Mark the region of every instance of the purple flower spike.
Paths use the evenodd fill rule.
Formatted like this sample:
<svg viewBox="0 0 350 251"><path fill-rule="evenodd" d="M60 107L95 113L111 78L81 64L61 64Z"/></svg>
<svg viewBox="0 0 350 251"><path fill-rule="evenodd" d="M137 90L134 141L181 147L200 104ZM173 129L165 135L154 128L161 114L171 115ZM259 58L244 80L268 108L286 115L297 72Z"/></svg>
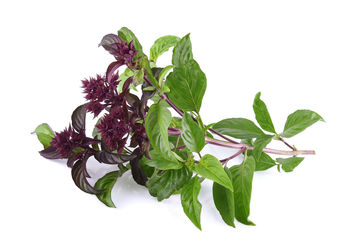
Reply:
<svg viewBox="0 0 350 251"><path fill-rule="evenodd" d="M101 122L97 126L98 129L106 143L111 150L118 150L118 152L121 152L126 143L127 138L130 132L130 129L127 123L127 118L125 113L122 107L117 107L116 109L112 109L110 113L105 115Z"/></svg>

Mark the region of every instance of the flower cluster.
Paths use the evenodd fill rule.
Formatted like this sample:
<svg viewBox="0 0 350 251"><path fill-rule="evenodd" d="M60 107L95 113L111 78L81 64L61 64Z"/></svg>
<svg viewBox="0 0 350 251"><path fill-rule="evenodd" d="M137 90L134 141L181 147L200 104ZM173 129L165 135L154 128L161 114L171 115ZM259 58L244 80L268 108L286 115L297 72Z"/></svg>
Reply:
<svg viewBox="0 0 350 251"><path fill-rule="evenodd" d="M82 92L86 94L85 98L89 101L86 106L87 110L93 113L96 118L99 115L103 109L110 105L119 105L123 102L123 97L117 93L117 87L120 81L118 81L119 76L120 75L116 74L112 76L111 81L107 82L106 77L99 75L95 78L93 78L82 80L82 86L85 91Z"/></svg>
<svg viewBox="0 0 350 251"><path fill-rule="evenodd" d="M129 42L129 44L126 40L125 42L118 36L114 34L105 35L100 44L115 57L117 61L120 65L127 65L130 69L135 68L137 59L135 59L135 55L136 56L138 52L135 48L134 45L134 41Z"/></svg>
<svg viewBox="0 0 350 251"><path fill-rule="evenodd" d="M87 147L96 142L93 139L86 137L85 132L83 129L79 132L76 132L69 124L69 127L65 129L61 132L60 133L56 133L56 135L52 140L50 144L58 150L61 155L62 158L69 158L74 149L79 148L87 148Z"/></svg>
<svg viewBox="0 0 350 251"><path fill-rule="evenodd" d="M106 114L99 124L96 126L101 134L104 141L111 150L117 150L119 153L122 152L125 145L130 132L130 128L128 124L128 116L127 109L121 106L117 107L113 107L110 112L111 113Z"/></svg>

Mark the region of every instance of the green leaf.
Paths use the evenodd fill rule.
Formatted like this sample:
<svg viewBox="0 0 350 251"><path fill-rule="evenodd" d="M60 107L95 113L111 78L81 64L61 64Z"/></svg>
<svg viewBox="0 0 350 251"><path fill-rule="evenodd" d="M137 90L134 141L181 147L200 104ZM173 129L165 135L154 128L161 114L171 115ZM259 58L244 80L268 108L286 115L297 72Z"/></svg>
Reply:
<svg viewBox="0 0 350 251"><path fill-rule="evenodd" d="M113 202L111 198L111 191L118 178L120 177L120 172L118 171L114 171L109 173L108 173L101 178L96 182L94 187L99 190L103 190L102 192L96 195L98 199L106 205L106 206L115 208L115 204Z"/></svg>
<svg viewBox="0 0 350 251"><path fill-rule="evenodd" d="M174 36L169 35L158 38L156 41L155 41L150 50L150 60L154 62L156 62L158 57L168 50L170 48L176 45L176 44L180 39L181 38Z"/></svg>
<svg viewBox="0 0 350 251"><path fill-rule="evenodd" d="M176 45L173 50L172 63L175 67L180 67L186 64L193 59L192 49L192 45L190 39L190 34L188 34L182 38Z"/></svg>
<svg viewBox="0 0 350 251"><path fill-rule="evenodd" d="M147 135L152 145L157 151L162 153L165 155L169 155L170 150L170 146L168 138L168 128L171 121L171 112L167 109L167 105L165 101L161 100L160 102L151 106L148 112L145 123L145 127Z"/></svg>
<svg viewBox="0 0 350 251"><path fill-rule="evenodd" d="M160 201L170 197L174 192L180 189L187 183L188 183L191 178L192 174L186 167L182 166L182 168L177 170L167 170L163 172L159 176L158 174L154 175L148 180L147 185L149 192L152 196L157 197L157 200Z"/></svg>
<svg viewBox="0 0 350 251"><path fill-rule="evenodd" d="M319 121L324 121L324 119L318 114L317 113L310 110L297 110L297 111L289 115L285 124L283 133L280 135L283 137L289 138L305 130L306 128Z"/></svg>
<svg viewBox="0 0 350 251"><path fill-rule="evenodd" d="M55 136L54 132L52 130L49 126L48 124L44 123L36 127L36 128L34 131L34 132L37 136L38 139L45 149L49 147L52 140Z"/></svg>
<svg viewBox="0 0 350 251"><path fill-rule="evenodd" d="M133 76L134 74L134 73L131 69L127 68L126 68L124 72L119 76L118 81L120 81L117 88L117 92L120 94L121 93L125 82L128 78Z"/></svg>
<svg viewBox="0 0 350 251"><path fill-rule="evenodd" d="M202 205L201 204L198 200L198 196L201 188L201 185L199 181L199 177L194 177L182 188L181 193L181 202L184 212L194 225L201 230L201 226L200 219Z"/></svg>
<svg viewBox="0 0 350 251"><path fill-rule="evenodd" d="M182 168L182 164L173 156L172 157L173 152L170 152L170 155L165 155L161 153L156 150L152 150L151 152L150 150L150 155L151 155L153 159L152 160L148 159L144 159L144 163L149 166L154 167L160 170L176 169L180 169Z"/></svg>
<svg viewBox="0 0 350 251"><path fill-rule="evenodd" d="M187 112L185 112L183 116L182 122L182 126L181 137L187 148L188 147L192 152L196 152L198 153L202 150L205 144L205 140L204 135L198 124L197 124Z"/></svg>
<svg viewBox="0 0 350 251"><path fill-rule="evenodd" d="M215 157L209 154L207 154L200 159L198 164L194 166L194 171L203 177L211 180L227 188L231 191L233 191L233 187L232 186L231 181L224 169L220 161Z"/></svg>
<svg viewBox="0 0 350 251"><path fill-rule="evenodd" d="M257 121L261 127L263 129L267 131L272 133L276 133L274 126L271 119L270 115L266 106L264 102L260 99L261 94L260 92L256 94L254 101L253 107L255 115Z"/></svg>
<svg viewBox="0 0 350 251"><path fill-rule="evenodd" d="M249 156L242 164L234 166L229 169L232 177L232 182L234 190L235 210L235 216L238 221L244 224L249 225L253 225L255 224L247 219L250 213L250 204L252 187L252 183L255 167L255 161L253 156Z"/></svg>
<svg viewBox="0 0 350 251"><path fill-rule="evenodd" d="M126 27L122 27L118 32L118 36L124 41L125 41L129 42L134 41L134 46L136 50L141 50L142 52L142 47L134 33Z"/></svg>
<svg viewBox="0 0 350 251"><path fill-rule="evenodd" d="M258 160L259 160L262 153L262 151L271 141L274 136L275 135L263 135L258 137L257 137L254 143L254 146L253 153L257 161Z"/></svg>
<svg viewBox="0 0 350 251"><path fill-rule="evenodd" d="M214 129L221 133L235 138L242 139L249 139L254 138L265 135L264 132L251 121L247 119L243 118L228 118L230 119L226 119L222 120L214 125L213 128Z"/></svg>
<svg viewBox="0 0 350 251"><path fill-rule="evenodd" d="M161 70L161 71L159 75L158 84L160 86L162 86L164 79L166 75L170 70L174 68L174 66L173 65L169 65L167 66Z"/></svg>
<svg viewBox="0 0 350 251"><path fill-rule="evenodd" d="M294 168L298 166L304 159L303 157L291 157L289 158L277 158L276 161L281 164L282 164L282 169L286 172L290 172L294 170Z"/></svg>
<svg viewBox="0 0 350 251"><path fill-rule="evenodd" d="M226 188L215 182L213 184L213 195L214 203L221 216L225 223L233 227L235 227L234 223L235 209L234 196L234 192L229 190ZM225 168L225 170L229 177L231 176L230 172Z"/></svg>
<svg viewBox="0 0 350 251"><path fill-rule="evenodd" d="M276 162L267 154L263 152L262 152L260 157L259 160L255 160L255 171L263 171L268 169L276 165Z"/></svg>
<svg viewBox="0 0 350 251"><path fill-rule="evenodd" d="M206 89L207 83L206 76L201 70L197 62L191 59L188 63L179 68L175 68L173 72L169 74L166 80L165 84L170 88L170 92L168 95L170 99L176 106L184 111L194 111L199 112L204 94Z"/></svg>

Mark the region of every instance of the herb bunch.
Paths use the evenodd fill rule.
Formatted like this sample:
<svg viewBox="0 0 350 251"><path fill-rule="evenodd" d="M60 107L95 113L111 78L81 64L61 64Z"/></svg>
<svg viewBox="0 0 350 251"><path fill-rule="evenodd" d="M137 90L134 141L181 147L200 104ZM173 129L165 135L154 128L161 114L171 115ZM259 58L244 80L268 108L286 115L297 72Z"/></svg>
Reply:
<svg viewBox="0 0 350 251"><path fill-rule="evenodd" d="M201 228L200 218L202 206L198 199L202 180L207 179L214 181L212 190L215 205L225 223L235 228L234 219L244 224L255 225L249 219L252 182L255 171L264 171L274 166L286 172L290 172L301 163L304 158L298 155L312 155L316 153L312 150L300 150L285 141L318 121L323 121L322 117L315 112L308 110L298 110L288 116L283 132L277 134L268 110L259 93L255 96L253 107L258 127L253 121L243 118L228 118L207 126L201 119L200 110L207 83L206 78L199 65L194 59L189 35L179 38L175 36L164 36L156 40L151 48L149 58L144 52L135 34L123 26L116 34L109 34L103 37L100 45L116 59L107 67L106 73L82 81L82 86L87 102L74 109L71 118L71 124L61 132L53 132L47 124L40 124L34 131L45 149L39 152L44 157L50 159L67 159L67 166L71 168L72 180L84 192L96 195L99 200L109 207L115 207L111 197L111 190L117 181L125 172L130 171L136 183L146 187L151 195L161 201L180 192L184 212L196 227ZM116 170L106 174L93 185L88 181L87 160L92 157L102 163L116 165ZM233 149L232 155L220 160L210 154L201 156L201 152L206 144L210 144ZM157 58L173 46L172 64L162 68L157 67ZM85 120L88 112L93 114L97 121L91 136L86 135ZM266 147L273 140L282 141L290 150L279 150ZM228 161L242 155L243 163L231 167L227 167ZM288 156L287 158L272 158L269 154ZM130 90L139 90L139 95L132 94ZM175 110L178 116L173 117L170 109ZM119 75L120 67L125 67L124 71Z"/></svg>

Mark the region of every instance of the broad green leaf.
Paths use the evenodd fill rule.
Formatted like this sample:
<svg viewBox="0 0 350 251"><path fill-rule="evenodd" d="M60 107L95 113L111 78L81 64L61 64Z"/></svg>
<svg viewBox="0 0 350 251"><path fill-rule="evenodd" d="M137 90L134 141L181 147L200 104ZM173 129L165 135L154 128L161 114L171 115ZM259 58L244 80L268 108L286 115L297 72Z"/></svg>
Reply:
<svg viewBox="0 0 350 251"><path fill-rule="evenodd" d="M267 154L263 152L262 152L260 157L259 160L255 160L255 171L263 171L268 169L276 165L276 162Z"/></svg>
<svg viewBox="0 0 350 251"><path fill-rule="evenodd" d="M198 196L201 188L201 185L199 181L199 177L194 177L182 188L181 193L181 202L184 212L194 225L201 230L201 226L200 219L202 205L201 204L198 200Z"/></svg>
<svg viewBox="0 0 350 251"><path fill-rule="evenodd" d="M209 154L207 154L200 159L198 164L194 165L194 171L203 177L211 180L227 188L231 191L233 191L233 187L232 186L231 181L224 169L220 161L215 157Z"/></svg>
<svg viewBox="0 0 350 251"><path fill-rule="evenodd" d="M192 45L190 39L190 34L188 34L182 38L176 45L174 48L172 58L172 64L176 67L180 67L186 64L193 59L192 49Z"/></svg>
<svg viewBox="0 0 350 251"><path fill-rule="evenodd" d="M235 227L234 223L235 209L234 196L234 192L229 190L226 188L215 182L213 184L213 195L214 203L221 216L225 223L233 227ZM230 172L225 168L225 170L229 177L231 176Z"/></svg>
<svg viewBox="0 0 350 251"><path fill-rule="evenodd" d="M271 119L270 115L266 106L264 102L260 99L261 94L260 92L256 94L254 101L253 107L255 115L257 121L261 127L263 129L267 131L272 133L276 133L274 126Z"/></svg>
<svg viewBox="0 0 350 251"><path fill-rule="evenodd" d="M252 183L255 167L255 161L253 156L249 156L242 164L231 167L229 170L231 174L233 187L234 191L235 209L235 216L238 221L244 224L249 225L253 225L255 224L247 219L250 213L250 204L252 187Z"/></svg>
<svg viewBox="0 0 350 251"><path fill-rule="evenodd" d="M99 200L109 207L114 207L115 209L115 205L113 202L111 198L111 191L118 178L120 177L120 172L118 171L115 171L108 173L98 180L95 184L95 189L102 190L102 192L96 195Z"/></svg>
<svg viewBox="0 0 350 251"><path fill-rule="evenodd" d="M125 41L129 42L134 41L134 46L136 50L138 50L142 51L142 47L134 33L126 27L122 27L118 32L118 36L124 41Z"/></svg>
<svg viewBox="0 0 350 251"><path fill-rule="evenodd" d="M170 152L170 157L161 153L156 150L152 150L151 152L150 150L150 155L151 155L153 159L152 160L148 159L145 159L143 160L146 165L156 168L160 170L177 169L181 169L183 165L183 164L178 161L174 156L171 155L174 153Z"/></svg>
<svg viewBox="0 0 350 251"><path fill-rule="evenodd" d="M262 151L271 141L274 136L275 135L263 135L258 137L257 137L254 143L254 146L253 153L257 161L258 160L259 160L262 153Z"/></svg>
<svg viewBox="0 0 350 251"><path fill-rule="evenodd" d="M265 135L264 132L251 121L247 119L243 118L228 118L230 119L226 119L222 120L214 125L213 128L214 129L221 133L235 138L242 139L246 139L257 138L257 137Z"/></svg>
<svg viewBox="0 0 350 251"><path fill-rule="evenodd" d="M169 35L161 37L155 41L150 50L150 60L154 62L156 62L158 57L168 50L170 48L176 45L176 44L180 39L181 38L174 36Z"/></svg>
<svg viewBox="0 0 350 251"><path fill-rule="evenodd" d="M159 175L159 174L154 175L148 180L147 185L149 192L152 196L157 197L158 201L168 198L176 191L180 189L187 183L188 183L191 178L192 174L186 167L182 166L182 168L177 170L167 170L163 172Z"/></svg>
<svg viewBox="0 0 350 251"><path fill-rule="evenodd" d="M171 112L167 109L167 105L165 101L161 100L160 102L151 106L148 112L145 123L145 127L147 135L152 145L157 151L162 153L169 156L170 148L168 137L168 128L171 121Z"/></svg>
<svg viewBox="0 0 350 251"><path fill-rule="evenodd" d="M317 113L310 110L297 110L297 111L289 115L285 124L283 133L280 135L283 137L289 138L305 130L306 128L319 121L324 121L324 119L318 114Z"/></svg>
<svg viewBox="0 0 350 251"><path fill-rule="evenodd" d="M205 144L205 140L204 135L200 127L199 126L186 111L183 116L182 122L182 126L181 137L187 148L188 147L192 152L196 152L199 153L203 148Z"/></svg>
<svg viewBox="0 0 350 251"><path fill-rule="evenodd" d="M282 169L286 172L290 172L294 170L294 168L298 166L304 159L303 157L291 157L289 158L277 158L276 161L281 164L282 164Z"/></svg>
<svg viewBox="0 0 350 251"><path fill-rule="evenodd" d="M188 63L178 68L174 68L173 72L169 74L166 80L165 85L169 87L170 91L168 95L170 99L176 106L184 111L194 111L199 112L204 94L206 89L207 82L205 74L201 70L197 62L191 59Z"/></svg>
<svg viewBox="0 0 350 251"><path fill-rule="evenodd" d="M45 149L49 147L52 140L55 136L54 133L47 123L43 123L36 127L36 128L34 131L34 132L37 136L38 139Z"/></svg>
<svg viewBox="0 0 350 251"><path fill-rule="evenodd" d="M170 70L174 68L174 66L173 65L169 65L167 66L161 70L160 75L159 73L158 84L160 86L164 85L163 84L164 79L166 75Z"/></svg>

